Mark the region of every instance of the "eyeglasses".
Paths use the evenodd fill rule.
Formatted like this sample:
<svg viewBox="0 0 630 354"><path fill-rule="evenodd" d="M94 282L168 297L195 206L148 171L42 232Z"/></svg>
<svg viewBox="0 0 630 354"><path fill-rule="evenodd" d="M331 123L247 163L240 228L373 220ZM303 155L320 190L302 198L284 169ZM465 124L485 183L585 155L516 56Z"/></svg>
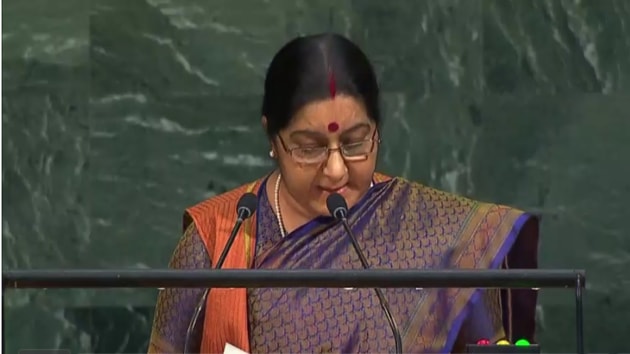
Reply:
<svg viewBox="0 0 630 354"><path fill-rule="evenodd" d="M306 164L318 164L327 160L331 152L338 150L346 161L365 161L373 150L376 143L380 143L380 138L376 138L377 130L375 129L371 137L371 138L356 142L341 144L336 148L331 148L327 146L301 146L290 148L288 148L282 138L278 133L278 137L283 148L297 163Z"/></svg>

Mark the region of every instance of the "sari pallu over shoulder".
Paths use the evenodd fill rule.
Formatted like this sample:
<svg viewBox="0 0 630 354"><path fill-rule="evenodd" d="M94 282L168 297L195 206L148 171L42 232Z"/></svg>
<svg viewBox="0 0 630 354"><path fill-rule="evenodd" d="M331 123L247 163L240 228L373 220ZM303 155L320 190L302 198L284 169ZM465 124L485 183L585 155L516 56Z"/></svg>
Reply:
<svg viewBox="0 0 630 354"><path fill-rule="evenodd" d="M423 235L414 247L421 249L425 257L440 257L440 266L447 268L497 268L515 255L527 256L514 264L535 267L536 248L529 245L537 245L537 225L527 214L511 208L475 202L400 179L377 174L374 179L377 184L383 183L383 199L370 203L353 222L353 228L375 230L381 234L411 245L413 240L408 229L403 231L405 222L416 230L423 230ZM509 294L500 300L497 292L482 292L471 289L443 289L428 292L405 323L403 337L405 351L449 352L462 339L469 342L479 335L474 329L486 328L494 339L504 335L503 327L509 329L507 335L511 335L516 323L532 323L535 310L535 293ZM248 302L246 289L213 289L207 300L202 352L221 353L227 342L246 351L250 351L250 335L247 310ZM238 199L245 191L259 191L262 179L187 209L184 225L195 222L201 234L211 259L217 259L226 241L234 221L234 213ZM223 268L249 268L253 265L257 222L253 217L245 224L237 238ZM438 251L439 239L432 245L426 240L441 233L452 235L458 241L445 248L448 252ZM527 332L527 337L533 339L533 329L527 325L521 332ZM375 267L396 267L396 264L384 265L374 261ZM523 238L527 247L518 246ZM516 248L525 249L525 252L515 252ZM405 268L402 261L398 268ZM406 213L400 214L401 206Z"/></svg>

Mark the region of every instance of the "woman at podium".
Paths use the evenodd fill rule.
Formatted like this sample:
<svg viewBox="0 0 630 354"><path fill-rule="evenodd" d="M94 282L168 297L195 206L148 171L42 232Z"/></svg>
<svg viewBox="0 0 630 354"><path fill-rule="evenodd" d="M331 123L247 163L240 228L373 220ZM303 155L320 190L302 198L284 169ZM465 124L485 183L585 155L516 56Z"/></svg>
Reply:
<svg viewBox="0 0 630 354"><path fill-rule="evenodd" d="M363 265L342 224L332 217L327 207L327 197L339 193L347 203L349 224L372 269L452 269L535 268L537 264L538 221L518 209L468 199L400 178L383 175L375 171L381 138L380 129L383 123L379 103L379 88L373 68L363 52L349 40L335 33L297 37L282 47L272 60L266 75L260 122L269 142L269 157L275 161L276 168L260 179L192 206L185 211L183 235L172 256L170 267L189 269L211 268L223 250L234 222L237 201L246 192L256 193L258 201L255 215L246 221L227 256L223 268L287 269L361 269ZM181 353L187 340L191 351L220 354L230 348L250 353L292 353L337 352L385 353L395 351L394 335L374 289L217 289L209 292L194 331L186 332L204 289L164 289L159 294L148 352ZM429 353L462 351L463 345L485 338L491 342L524 338L533 343L536 294L533 290L506 291L475 289L402 289L381 289L402 338L402 352Z"/></svg>

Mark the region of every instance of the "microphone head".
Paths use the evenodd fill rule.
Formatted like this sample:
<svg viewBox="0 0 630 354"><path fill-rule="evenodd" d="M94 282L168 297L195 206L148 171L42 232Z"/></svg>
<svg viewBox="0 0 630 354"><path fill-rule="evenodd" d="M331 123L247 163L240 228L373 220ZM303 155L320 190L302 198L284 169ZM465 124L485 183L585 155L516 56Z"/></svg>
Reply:
<svg viewBox="0 0 630 354"><path fill-rule="evenodd" d="M337 193L333 193L328 196L327 201L327 207L329 212L334 218L338 219L342 219L346 218L347 213L348 209L347 204L345 200L341 195Z"/></svg>
<svg viewBox="0 0 630 354"><path fill-rule="evenodd" d="M241 196L238 202L237 207L237 213L239 217L243 220L247 219L252 216L255 211L257 207L258 201L257 197L254 193L246 193Z"/></svg>

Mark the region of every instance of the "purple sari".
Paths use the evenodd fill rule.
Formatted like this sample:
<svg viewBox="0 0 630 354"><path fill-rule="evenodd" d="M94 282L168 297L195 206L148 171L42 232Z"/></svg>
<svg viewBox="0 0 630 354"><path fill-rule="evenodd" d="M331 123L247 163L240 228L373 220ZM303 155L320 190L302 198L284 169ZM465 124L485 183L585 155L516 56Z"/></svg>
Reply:
<svg viewBox="0 0 630 354"><path fill-rule="evenodd" d="M529 215L515 209L473 201L396 178L373 186L362 200L349 211L349 222L370 264L373 269L430 269L471 268L490 269L505 266L524 268L536 268L537 221ZM370 289L313 289L309 288L277 289L260 288L248 290L250 344L252 353L345 352L382 353L394 351L394 337L374 291ZM443 353L463 350L462 345L484 338L490 340L527 338L533 341L536 294L534 290L504 291L496 289L395 289L382 289L401 332L404 352L427 353ZM260 189L254 269L362 269L361 264L342 225L329 217L319 217L289 234L283 240L263 182Z"/></svg>
<svg viewBox="0 0 630 354"><path fill-rule="evenodd" d="M349 222L372 268L398 269L499 268L535 268L537 264L538 224L536 219L516 209L473 201L400 179L394 179L374 185L359 203L349 211ZM374 291L370 289L324 289L295 288L291 289L249 289L247 298L250 348L252 353L353 352L386 353L394 350L394 337ZM395 289L382 289L401 332L404 353L425 353L463 352L465 344L474 343L483 338L493 341L506 338L512 342L523 337L534 343L536 292L532 290L466 289ZM283 239L265 190L265 182L260 185L255 254L252 266L258 269L361 269L361 264L342 226L329 217L320 217L299 228ZM204 289L169 288L159 292L149 348L150 353L182 353L189 321ZM195 223L189 223L171 259L170 267L181 269L208 269L212 262ZM204 310L191 339L191 350L198 351L204 334L220 332L226 328L213 328L213 318L204 319Z"/></svg>

